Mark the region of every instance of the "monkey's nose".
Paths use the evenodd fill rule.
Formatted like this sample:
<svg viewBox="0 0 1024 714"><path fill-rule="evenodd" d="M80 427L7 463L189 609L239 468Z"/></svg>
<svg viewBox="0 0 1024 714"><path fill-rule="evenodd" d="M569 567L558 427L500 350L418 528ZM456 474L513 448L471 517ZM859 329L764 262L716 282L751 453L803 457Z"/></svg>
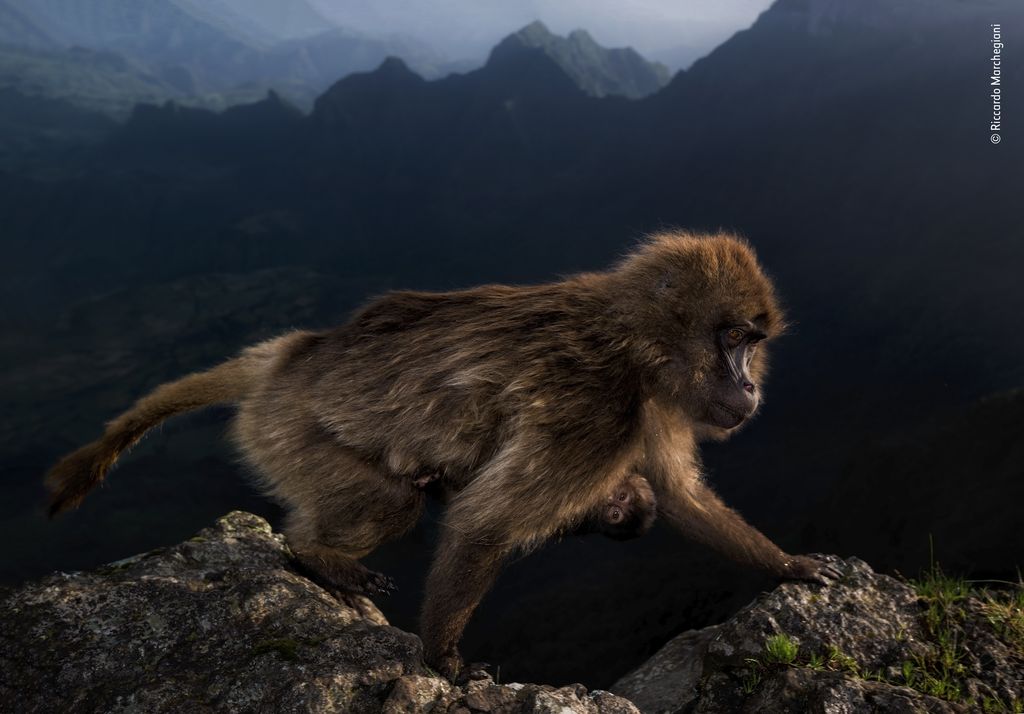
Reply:
<svg viewBox="0 0 1024 714"><path fill-rule="evenodd" d="M744 390L748 393L753 394L756 389L755 385L751 382L745 380L742 385Z"/></svg>

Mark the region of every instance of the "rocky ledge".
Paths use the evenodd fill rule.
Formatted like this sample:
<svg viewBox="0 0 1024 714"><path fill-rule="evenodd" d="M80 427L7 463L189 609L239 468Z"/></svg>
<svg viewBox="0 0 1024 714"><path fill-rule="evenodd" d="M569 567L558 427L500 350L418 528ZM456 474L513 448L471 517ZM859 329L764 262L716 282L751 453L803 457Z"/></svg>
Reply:
<svg viewBox="0 0 1024 714"><path fill-rule="evenodd" d="M761 596L724 623L677 636L644 664L611 687L648 714L667 712L744 712L852 714L862 712L1024 712L1024 588L1010 584L999 590L977 590L961 579L947 576L936 565L918 581L907 582L873 572L865 562L854 558L836 562L845 575L829 587L789 582Z"/></svg>
<svg viewBox="0 0 1024 714"><path fill-rule="evenodd" d="M186 542L83 573L58 574L0 595L0 710L24 712L415 712L572 713L699 712L1020 711L1024 700L1024 599L1019 588L996 593L974 591L937 571L916 586L876 574L860 560L836 561L846 575L831 587L788 583L765 595L721 625L682 634L613 688L621 696L576 685L497 684L487 679L456 688L423 665L420 639L391 626L369 600L357 597L344 604L291 569L287 546L262 518L235 511Z"/></svg>
<svg viewBox="0 0 1024 714"><path fill-rule="evenodd" d="M291 569L288 548L265 520L245 512L233 512L185 543L123 560L90 572L55 575L0 596L0 711L37 712L389 712L543 712L628 714L638 712L632 704L612 694L576 686L558 688L528 684L497 685L486 680L456 688L423 665L421 640L392 626L367 598L354 598L345 605Z"/></svg>

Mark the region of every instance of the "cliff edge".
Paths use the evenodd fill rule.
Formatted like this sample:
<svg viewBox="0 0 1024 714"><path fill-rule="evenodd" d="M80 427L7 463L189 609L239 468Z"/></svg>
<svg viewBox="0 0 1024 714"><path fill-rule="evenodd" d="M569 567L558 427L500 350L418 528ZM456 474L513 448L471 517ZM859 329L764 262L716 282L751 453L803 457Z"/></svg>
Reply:
<svg viewBox="0 0 1024 714"><path fill-rule="evenodd" d="M487 679L456 688L423 665L420 639L392 626L369 600L355 597L343 604L292 569L285 541L262 518L234 511L186 542L80 573L61 573L0 593L0 712L385 712L632 714L638 712L1021 712L1024 702L1024 589L1010 585L1000 590L978 590L935 569L914 584L874 573L863 561L834 559L845 575L829 587L791 582L766 593L722 624L681 634L613 687L615 694L574 685L497 684Z"/></svg>
<svg viewBox="0 0 1024 714"><path fill-rule="evenodd" d="M597 714L635 714L637 708L615 695L578 686L558 688L528 684L497 685L485 679L458 689L423 665L420 639L391 626L367 598L355 598L346 606L290 568L288 548L265 520L248 513L234 511L186 542L81 573L57 574L0 595L0 711L37 712L384 712L553 712Z"/></svg>
<svg viewBox="0 0 1024 714"><path fill-rule="evenodd" d="M956 577L947 576L936 564L917 581L904 581L874 572L864 561L852 558L837 563L845 575L827 587L788 582L761 596L722 624L683 633L610 688L634 702L646 714L677 712L745 712L849 714L864 712L936 713L1024 711L1024 587L1003 582L998 589L980 589Z"/></svg>

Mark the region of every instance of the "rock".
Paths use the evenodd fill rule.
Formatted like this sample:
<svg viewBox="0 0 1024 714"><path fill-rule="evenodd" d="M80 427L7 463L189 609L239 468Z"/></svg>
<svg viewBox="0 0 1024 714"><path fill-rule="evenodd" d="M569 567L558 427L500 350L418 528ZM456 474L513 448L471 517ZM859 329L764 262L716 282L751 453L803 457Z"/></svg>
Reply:
<svg viewBox="0 0 1024 714"><path fill-rule="evenodd" d="M458 688L423 665L421 640L388 624L381 612L366 598L350 597L343 603L292 570L288 547L262 518L235 511L186 542L81 573L60 573L22 587L0 591L0 712L369 712L391 714L459 713L634 714L640 712L913 712L1020 711L1024 702L1024 590L1002 593L975 591L936 570L918 586L874 573L864 561L832 559L845 575L829 586L789 582L760 597L726 622L678 636L609 691L589 691L582 685L498 684L487 678Z"/></svg>
<svg viewBox="0 0 1024 714"><path fill-rule="evenodd" d="M870 711L904 712L1020 711L1024 700L1024 596L1019 591L1002 595L972 591L962 583L933 570L932 592L872 571L866 563L855 558L844 561L832 557L845 576L828 586L789 582L763 595L722 624L680 634L636 670L619 680L611 689L634 702L644 712L813 712L840 713Z"/></svg>
<svg viewBox="0 0 1024 714"><path fill-rule="evenodd" d="M182 544L119 561L90 572L54 575L0 595L0 710L24 712L389 712L483 712L636 713L636 708L618 696L577 686L559 688L529 684L496 684L487 679L457 688L422 665L422 645L417 637L391 626L367 598L351 598L344 604L291 569L288 548L263 518L235 511Z"/></svg>

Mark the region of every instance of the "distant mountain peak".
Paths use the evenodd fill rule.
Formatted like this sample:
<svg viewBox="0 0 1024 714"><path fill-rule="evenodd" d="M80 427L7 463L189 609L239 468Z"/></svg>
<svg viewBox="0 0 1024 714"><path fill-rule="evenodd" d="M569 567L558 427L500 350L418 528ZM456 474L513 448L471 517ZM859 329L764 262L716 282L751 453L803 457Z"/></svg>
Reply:
<svg viewBox="0 0 1024 714"><path fill-rule="evenodd" d="M513 37L518 37L526 39L542 39L549 38L553 39L556 37L542 21L535 20L511 35Z"/></svg>
<svg viewBox="0 0 1024 714"><path fill-rule="evenodd" d="M597 97L612 95L639 98L655 92L668 83L670 76L669 70L661 64L648 61L632 48L604 48L584 29L575 29L566 37L552 33L543 22L536 20L508 36L493 49L490 62L517 55L524 50L540 51L552 60L585 93Z"/></svg>
<svg viewBox="0 0 1024 714"><path fill-rule="evenodd" d="M369 72L359 72L348 75L337 81L315 101L313 115L316 121L322 124L348 123L355 116L363 112L372 114L382 107L387 107L394 102L408 101L417 88L426 84L426 80L410 69L402 59L388 55L377 68Z"/></svg>
<svg viewBox="0 0 1024 714"><path fill-rule="evenodd" d="M571 31L568 36L568 40L581 44L592 44L596 45L598 44L589 33L586 29L578 28Z"/></svg>
<svg viewBox="0 0 1024 714"><path fill-rule="evenodd" d="M404 60L396 56L387 56L373 73L382 75L401 76L409 75L417 77L419 76L410 69Z"/></svg>

